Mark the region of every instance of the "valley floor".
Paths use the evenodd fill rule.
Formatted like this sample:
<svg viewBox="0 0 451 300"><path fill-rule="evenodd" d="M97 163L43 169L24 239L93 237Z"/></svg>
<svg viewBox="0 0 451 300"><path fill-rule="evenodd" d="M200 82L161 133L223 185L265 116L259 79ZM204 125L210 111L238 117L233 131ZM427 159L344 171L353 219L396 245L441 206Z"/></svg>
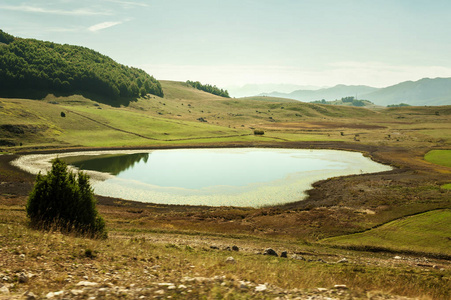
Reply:
<svg viewBox="0 0 451 300"><path fill-rule="evenodd" d="M143 297L208 299L231 298L330 299L398 299L402 297L445 299L450 298L451 268L451 240L438 238L432 243L441 243L440 251L430 251L430 240L407 250L402 239L373 247L366 245L323 243L324 238L349 235L350 240L355 232L371 232L383 224L432 211L450 211L451 192L439 187L451 179L449 168L434 165L423 161L424 150L395 148L337 142L287 143L220 143L209 147L254 146L300 148L324 148L360 151L380 162L398 167L390 172L334 178L316 183L307 200L280 206L263 208L204 207L156 205L98 196L98 209L107 222L109 237L105 242L47 232L37 232L27 228L24 206L34 180L33 176L16 169L8 163L17 155L0 155L0 193L1 271L0 296L6 299L23 297L28 290L37 297L86 299L91 296L102 298L136 298ZM286 250L288 258L261 255L266 248L273 248L279 255ZM200 147L208 145L186 145L183 147ZM240 251L233 251L231 246L237 246Z"/></svg>
<svg viewBox="0 0 451 300"><path fill-rule="evenodd" d="M111 299L159 298L230 299L395 299L406 297L421 299L451 299L451 271L451 168L426 162L423 156L431 150L449 150L451 146L451 106L432 107L362 108L313 104L267 97L227 99L196 90L182 82L162 82L165 98L148 95L124 106L96 102L78 95L63 97L48 95L42 100L0 98L0 164L0 299L87 299L91 297ZM113 149L165 149L178 147L270 147L359 151L378 162L393 166L393 171L332 178L315 183L306 200L270 207L254 208L157 205L97 196L99 212L105 219L109 235L108 240L95 240L52 232L33 231L26 226L25 203L34 183L35 177L13 167L8 163L20 154ZM287 258L261 255L268 247L280 254L286 250Z"/></svg>

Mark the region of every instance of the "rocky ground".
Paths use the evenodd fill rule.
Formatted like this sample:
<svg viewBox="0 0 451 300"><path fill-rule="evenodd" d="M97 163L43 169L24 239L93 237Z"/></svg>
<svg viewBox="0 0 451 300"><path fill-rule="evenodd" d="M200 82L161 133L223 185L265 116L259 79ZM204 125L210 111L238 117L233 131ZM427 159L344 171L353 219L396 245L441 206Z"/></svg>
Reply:
<svg viewBox="0 0 451 300"><path fill-rule="evenodd" d="M227 299L230 295L230 299L313 299L321 300L344 299L414 299L411 298L389 295L379 292L370 292L365 294L353 292L344 285L337 285L332 288L319 288L308 290L300 290L298 289L288 290L267 284L257 284L249 281L228 279L220 276L211 278L199 277L185 277L177 282L148 282L144 287L138 284L131 284L127 286L116 285L110 282L108 278L103 280L103 282L81 281L75 284L74 288L66 290L53 291L48 293L44 296L37 296L33 292L28 291L20 295L10 295L6 284L0 289L0 299L71 299Z"/></svg>

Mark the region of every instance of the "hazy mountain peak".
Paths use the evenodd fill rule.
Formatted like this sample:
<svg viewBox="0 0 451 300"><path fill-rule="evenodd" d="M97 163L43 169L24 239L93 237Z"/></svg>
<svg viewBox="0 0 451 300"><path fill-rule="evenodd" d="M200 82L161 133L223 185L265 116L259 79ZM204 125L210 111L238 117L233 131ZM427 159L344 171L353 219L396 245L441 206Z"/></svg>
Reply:
<svg viewBox="0 0 451 300"><path fill-rule="evenodd" d="M417 81L405 81L398 84L383 88L378 88L362 85L349 85L339 84L333 87L314 90L308 90L302 89L294 91L290 93L284 93L279 91L270 93L264 93L260 95L295 99L306 102L321 100L332 101L345 97L352 96L358 99L371 101L375 104L384 106L392 104L396 104L405 103L416 106L429 105L451 105L451 78L424 78Z"/></svg>

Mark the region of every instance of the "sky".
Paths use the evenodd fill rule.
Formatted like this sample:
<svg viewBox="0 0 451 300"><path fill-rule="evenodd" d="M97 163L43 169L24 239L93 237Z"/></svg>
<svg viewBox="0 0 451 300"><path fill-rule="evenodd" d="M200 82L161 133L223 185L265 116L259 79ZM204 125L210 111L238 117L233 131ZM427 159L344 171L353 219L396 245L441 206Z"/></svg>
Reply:
<svg viewBox="0 0 451 300"><path fill-rule="evenodd" d="M197 80L222 87L241 86L247 84L288 84L318 86L332 86L339 84L384 87L408 80L418 80L425 77L451 77L451 0L445 0L203 0L48 0L42 1L0 0L0 29L15 36L63 43L87 47L109 56L120 63L142 69L160 80Z"/></svg>

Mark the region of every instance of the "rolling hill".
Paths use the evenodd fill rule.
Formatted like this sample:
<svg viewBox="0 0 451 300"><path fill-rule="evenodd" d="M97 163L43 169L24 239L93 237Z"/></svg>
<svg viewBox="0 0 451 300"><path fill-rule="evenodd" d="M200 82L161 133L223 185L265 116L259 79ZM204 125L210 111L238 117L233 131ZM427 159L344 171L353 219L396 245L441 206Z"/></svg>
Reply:
<svg viewBox="0 0 451 300"><path fill-rule="evenodd" d="M91 98L100 97L111 103L120 99L132 99L149 94L164 96L160 83L153 77L142 70L117 63L112 59L93 50L84 47L58 44L39 40L14 37L0 30L0 97L17 97L41 99L50 93L63 95L80 94L87 95Z"/></svg>

